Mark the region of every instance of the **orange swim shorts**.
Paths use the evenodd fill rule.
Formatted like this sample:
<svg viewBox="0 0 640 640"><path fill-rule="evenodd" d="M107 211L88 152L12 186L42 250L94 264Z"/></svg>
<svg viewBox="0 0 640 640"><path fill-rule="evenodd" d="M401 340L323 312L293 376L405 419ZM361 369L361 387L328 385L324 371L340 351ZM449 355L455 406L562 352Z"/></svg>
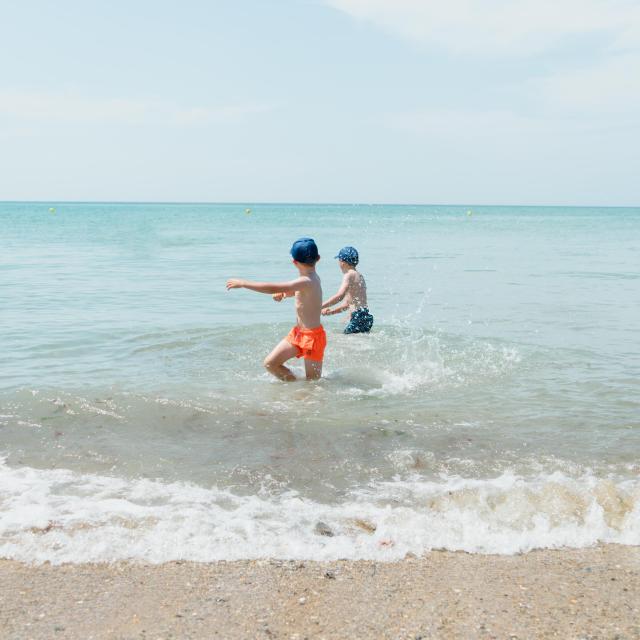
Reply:
<svg viewBox="0 0 640 640"><path fill-rule="evenodd" d="M317 361L322 361L326 344L326 334L324 329L321 325L311 329L307 329L296 326L289 332L285 339L291 344L296 347L298 352L296 357Z"/></svg>

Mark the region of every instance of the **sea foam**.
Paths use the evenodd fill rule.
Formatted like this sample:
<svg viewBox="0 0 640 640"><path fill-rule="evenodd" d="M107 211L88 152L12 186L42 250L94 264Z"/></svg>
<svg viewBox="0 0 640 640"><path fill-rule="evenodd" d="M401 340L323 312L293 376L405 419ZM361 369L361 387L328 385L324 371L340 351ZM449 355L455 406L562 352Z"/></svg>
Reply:
<svg viewBox="0 0 640 640"><path fill-rule="evenodd" d="M485 480L443 475L433 482L422 479L386 481L353 491L339 504L323 504L303 497L292 491L242 496L214 487L76 473L65 469L43 470L27 467L15 468L0 464L0 556L32 563L96 562L129 560L159 563L175 560L208 561L269 558L322 560L353 559L399 560L409 553L420 555L434 549L458 550L476 553L516 554L538 548L583 547L603 542L640 545L640 481L600 479L588 474L574 479L560 472L528 478L508 473ZM325 535L317 533L320 521Z"/></svg>

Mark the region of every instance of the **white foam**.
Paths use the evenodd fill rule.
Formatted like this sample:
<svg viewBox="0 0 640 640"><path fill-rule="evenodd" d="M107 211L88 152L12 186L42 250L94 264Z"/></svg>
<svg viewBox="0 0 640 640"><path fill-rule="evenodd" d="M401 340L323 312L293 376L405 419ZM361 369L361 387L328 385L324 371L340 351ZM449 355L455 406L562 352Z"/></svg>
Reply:
<svg viewBox="0 0 640 640"><path fill-rule="evenodd" d="M224 490L181 483L135 480L76 473L66 470L39 470L27 467L12 468L0 463L0 557L38 563L114 561L128 559L157 563L179 559L201 561L267 558L330 560L343 558L389 560L403 558L408 551L420 555L432 549L464 550L468 552L511 554L538 548L587 546L602 542L640 545L640 481L634 480L615 482L588 476L573 479L559 473L527 479L508 473L486 481L443 476L438 481L412 480L381 483L352 493L342 504L328 505L308 500L292 492L242 496ZM330 537L318 535L314 530L317 521L325 522L336 535Z"/></svg>
<svg viewBox="0 0 640 640"><path fill-rule="evenodd" d="M385 397L409 395L438 387L466 385L474 381L508 375L522 362L522 355L518 349L478 340L464 342L457 346L441 341L438 335L407 327L403 332L381 330L376 336L376 342L350 337L346 341L337 336L337 343L332 348L338 352L337 362L358 364L342 366L336 370L327 369L325 377L343 383L335 389L338 396L362 396Z"/></svg>

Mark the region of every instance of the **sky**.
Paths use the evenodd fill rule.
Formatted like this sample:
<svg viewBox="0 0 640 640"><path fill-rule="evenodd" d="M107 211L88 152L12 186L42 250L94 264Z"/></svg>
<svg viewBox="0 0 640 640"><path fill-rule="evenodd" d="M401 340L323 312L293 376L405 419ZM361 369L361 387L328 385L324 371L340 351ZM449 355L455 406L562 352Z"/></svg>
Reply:
<svg viewBox="0 0 640 640"><path fill-rule="evenodd" d="M182 0L46 0L0 0L0 200L89 201L296 202L640 206L640 0Z"/></svg>

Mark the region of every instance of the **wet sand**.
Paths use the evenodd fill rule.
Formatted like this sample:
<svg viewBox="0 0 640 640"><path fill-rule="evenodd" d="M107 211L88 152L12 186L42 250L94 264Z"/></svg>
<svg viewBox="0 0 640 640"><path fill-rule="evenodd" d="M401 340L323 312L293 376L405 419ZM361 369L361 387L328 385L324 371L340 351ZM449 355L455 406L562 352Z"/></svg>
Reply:
<svg viewBox="0 0 640 640"><path fill-rule="evenodd" d="M562 638L629 640L640 638L640 547L607 545L587 550L544 550L517 556L488 556L441 552L393 563L340 561L332 562L248 561L201 564L187 562L147 565L133 563L32 566L0 559L0 635L1 639L102 638L116 639L201 638L290 638L399 638Z"/></svg>

